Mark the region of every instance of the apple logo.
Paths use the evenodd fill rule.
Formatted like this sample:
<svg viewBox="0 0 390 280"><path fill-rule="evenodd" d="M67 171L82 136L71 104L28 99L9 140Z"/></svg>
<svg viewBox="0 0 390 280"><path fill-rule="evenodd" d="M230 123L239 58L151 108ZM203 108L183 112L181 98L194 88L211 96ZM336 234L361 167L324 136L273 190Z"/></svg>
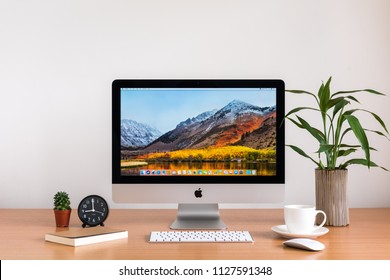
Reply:
<svg viewBox="0 0 390 280"><path fill-rule="evenodd" d="M199 189L194 192L195 197L197 198L201 198L202 196L202 191L200 187Z"/></svg>

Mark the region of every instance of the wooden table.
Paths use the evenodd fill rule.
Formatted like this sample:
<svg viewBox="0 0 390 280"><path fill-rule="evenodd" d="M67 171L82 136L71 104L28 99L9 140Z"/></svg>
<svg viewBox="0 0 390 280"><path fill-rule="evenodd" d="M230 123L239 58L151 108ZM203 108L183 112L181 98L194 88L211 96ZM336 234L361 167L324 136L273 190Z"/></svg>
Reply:
<svg viewBox="0 0 390 280"><path fill-rule="evenodd" d="M251 260L259 259L266 260L315 260L319 259L336 260L362 260L377 259L390 260L390 208L378 209L350 209L350 225L346 227L329 227L329 233L316 239L325 244L326 249L319 252L311 252L285 247L281 244L285 239L270 230L272 226L283 224L283 211L279 209L269 209L221 210L221 215L230 230L249 230L254 239L254 243L182 243L160 244L148 243L149 233L156 230L169 230L169 226L176 214L176 210L122 210L112 209L106 225L112 227L128 230L129 235L128 239L124 239L77 247L66 246L44 241L45 233L56 231L52 209L0 209L0 259L5 260L31 259L46 260L55 259L96 260L101 259L124 260L177 260ZM71 218L71 227L81 227L75 209Z"/></svg>

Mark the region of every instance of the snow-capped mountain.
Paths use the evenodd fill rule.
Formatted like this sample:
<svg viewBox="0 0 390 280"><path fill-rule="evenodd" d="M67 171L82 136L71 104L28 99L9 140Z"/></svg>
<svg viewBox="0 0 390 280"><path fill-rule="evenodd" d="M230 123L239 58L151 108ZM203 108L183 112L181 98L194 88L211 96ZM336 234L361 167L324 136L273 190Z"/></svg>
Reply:
<svg viewBox="0 0 390 280"><path fill-rule="evenodd" d="M215 109L214 110L205 112L200 114L199 115L195 117L189 118L186 120L179 123L176 128L182 127L184 126L188 126L194 123L198 123L202 121L207 119L213 115L219 110Z"/></svg>
<svg viewBox="0 0 390 280"><path fill-rule="evenodd" d="M214 118L220 119L221 118L229 118L236 119L238 116L248 114L260 115L261 116L273 111L275 111L275 106L271 107L260 107L238 100L233 100L228 104L224 107L215 113Z"/></svg>
<svg viewBox="0 0 390 280"><path fill-rule="evenodd" d="M219 110L204 113L179 123L175 129L166 133L157 139L145 148L146 151L152 151L156 150L163 151L168 151L192 148L200 148L212 146L216 147L220 147L228 145L233 145L241 140L243 135L247 135L258 129L262 126L263 121L275 115L275 107L260 107L238 100L234 100ZM251 146L249 143L247 146Z"/></svg>
<svg viewBox="0 0 390 280"><path fill-rule="evenodd" d="M121 146L128 148L134 148L143 147L149 144L163 134L157 129L145 124L139 123L133 120L123 119L121 122Z"/></svg>

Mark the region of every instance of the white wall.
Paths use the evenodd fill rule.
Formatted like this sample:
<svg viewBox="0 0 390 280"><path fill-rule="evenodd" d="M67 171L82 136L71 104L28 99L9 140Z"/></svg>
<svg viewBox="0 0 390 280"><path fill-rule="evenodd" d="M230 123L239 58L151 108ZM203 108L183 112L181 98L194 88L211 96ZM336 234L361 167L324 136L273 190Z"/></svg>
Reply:
<svg viewBox="0 0 390 280"><path fill-rule="evenodd" d="M334 91L370 87L390 94L390 0L290 0L243 0L239 1L219 0L167 0L163 1L141 0L88 1L84 0L0 0L0 208L51 208L52 197L57 190L69 191L75 208L80 199L87 194L98 193L111 199L111 81L117 78L282 78L289 89L301 88L316 91L321 82L332 75ZM352 207L390 207L390 172L356 166L350 169L350 203ZM314 203L314 165L287 149L286 203ZM374 110L390 125L390 98L369 97L363 99L368 108ZM376 138L371 142L380 152L373 154L374 161L390 168L390 141ZM288 124L286 128L286 141L311 149L312 145L301 131ZM287 111L295 106L307 104L306 100L287 95L286 101ZM362 117L362 121L371 122L370 118Z"/></svg>

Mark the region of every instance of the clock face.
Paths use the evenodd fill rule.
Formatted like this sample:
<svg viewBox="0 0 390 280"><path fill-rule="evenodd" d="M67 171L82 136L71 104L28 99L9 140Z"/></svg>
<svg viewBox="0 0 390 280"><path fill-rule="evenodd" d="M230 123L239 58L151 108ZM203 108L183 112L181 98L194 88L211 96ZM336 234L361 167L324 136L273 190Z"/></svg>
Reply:
<svg viewBox="0 0 390 280"><path fill-rule="evenodd" d="M103 225L103 223L107 217L109 212L108 204L102 197L95 195L91 195L84 198L80 203L78 207L78 215L80 219L83 223L83 227L86 225L90 226Z"/></svg>

